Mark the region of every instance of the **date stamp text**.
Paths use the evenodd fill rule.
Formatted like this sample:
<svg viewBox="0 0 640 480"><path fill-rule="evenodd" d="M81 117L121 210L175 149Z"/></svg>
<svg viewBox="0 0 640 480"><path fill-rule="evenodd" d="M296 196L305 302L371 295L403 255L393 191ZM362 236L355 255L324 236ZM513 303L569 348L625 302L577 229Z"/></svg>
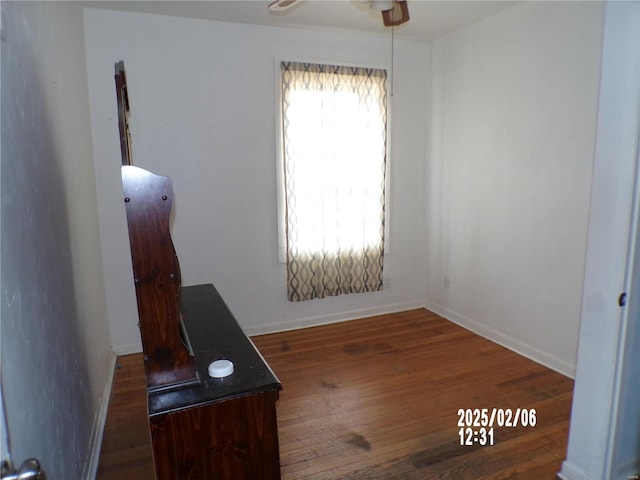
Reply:
<svg viewBox="0 0 640 480"><path fill-rule="evenodd" d="M461 408L457 410L458 420L458 433L460 445L466 446L477 445L494 445L495 439L494 433L496 428L536 427L537 421L537 413L536 409L516 408L473 408Z"/></svg>

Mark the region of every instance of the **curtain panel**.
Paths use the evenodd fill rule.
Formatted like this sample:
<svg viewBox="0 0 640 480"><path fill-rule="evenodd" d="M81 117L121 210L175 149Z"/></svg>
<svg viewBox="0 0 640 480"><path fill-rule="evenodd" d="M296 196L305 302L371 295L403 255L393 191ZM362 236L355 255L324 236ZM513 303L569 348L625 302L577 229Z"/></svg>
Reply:
<svg viewBox="0 0 640 480"><path fill-rule="evenodd" d="M378 69L290 62L282 62L282 135L285 191L287 295L291 302L344 294L382 290L385 222L385 182L387 147L386 70Z"/></svg>

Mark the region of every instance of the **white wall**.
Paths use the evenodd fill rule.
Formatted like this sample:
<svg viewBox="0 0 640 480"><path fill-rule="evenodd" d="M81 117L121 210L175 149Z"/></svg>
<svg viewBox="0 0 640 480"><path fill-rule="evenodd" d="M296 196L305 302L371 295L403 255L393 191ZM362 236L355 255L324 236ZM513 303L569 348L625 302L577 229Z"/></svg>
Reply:
<svg viewBox="0 0 640 480"><path fill-rule="evenodd" d="M391 37L341 32L324 32L233 24L89 9L85 13L85 33L100 219L110 326L114 346L120 352L140 349L137 320L119 172L120 159L112 65L119 60L125 60L132 112L131 120L134 164L172 178L176 197L174 211L173 238L181 265L184 285L214 282L242 326L252 334L423 306L424 291L425 195L426 146L429 46L422 42L395 40L395 93L392 107L390 175L391 187L389 213L391 248L385 260L385 278L391 281L390 288L381 292L344 296L294 304L286 300L284 265L278 263L276 206L274 57L383 66L390 64Z"/></svg>
<svg viewBox="0 0 640 480"><path fill-rule="evenodd" d="M50 478L89 479L94 463L94 447L99 447L105 386L110 385L111 349L106 312L96 197L85 58L82 6L72 2L11 2L2 4L2 292L1 331L2 377L13 458L17 465L30 456L39 458Z"/></svg>
<svg viewBox="0 0 640 480"><path fill-rule="evenodd" d="M583 279L598 94L602 25L602 5L597 2L527 2L436 41L433 48L433 122L427 205L427 307L475 331L566 374L574 375Z"/></svg>

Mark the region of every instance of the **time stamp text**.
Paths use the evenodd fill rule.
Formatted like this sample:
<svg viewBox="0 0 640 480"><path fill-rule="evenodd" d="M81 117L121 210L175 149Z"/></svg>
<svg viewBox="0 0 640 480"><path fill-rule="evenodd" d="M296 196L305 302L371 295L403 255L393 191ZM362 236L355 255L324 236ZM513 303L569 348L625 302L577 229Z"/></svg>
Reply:
<svg viewBox="0 0 640 480"><path fill-rule="evenodd" d="M459 444L463 446L473 446L471 445L489 446L494 445L495 439L494 434L495 428L535 427L537 423L537 413L536 409L487 408L463 409L462 408L457 410L459 431L458 429Z"/></svg>

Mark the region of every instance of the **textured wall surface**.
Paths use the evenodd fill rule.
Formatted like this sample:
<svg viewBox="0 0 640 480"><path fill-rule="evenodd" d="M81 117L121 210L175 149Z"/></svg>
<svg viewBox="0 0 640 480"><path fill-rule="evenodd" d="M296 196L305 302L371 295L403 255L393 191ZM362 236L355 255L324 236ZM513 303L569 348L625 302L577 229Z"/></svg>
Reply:
<svg viewBox="0 0 640 480"><path fill-rule="evenodd" d="M2 267L1 344L3 389L14 462L18 464L32 455L39 458L51 479L81 479L86 469L98 410L107 375L107 362L110 350L98 230L84 51L82 8L72 3L11 2L3 5L2 72L2 232L1 245Z"/></svg>

